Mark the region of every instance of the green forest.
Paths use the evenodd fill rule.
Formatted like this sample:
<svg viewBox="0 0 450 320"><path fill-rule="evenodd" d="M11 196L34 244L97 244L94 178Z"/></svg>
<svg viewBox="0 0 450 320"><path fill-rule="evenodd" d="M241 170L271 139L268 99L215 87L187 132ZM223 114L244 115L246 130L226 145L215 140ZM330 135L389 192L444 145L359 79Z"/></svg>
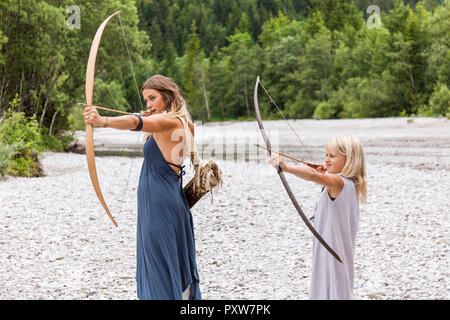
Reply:
<svg viewBox="0 0 450 320"><path fill-rule="evenodd" d="M450 65L449 47L450 39L450 1L354 0L119 0L75 1L79 12L79 26L75 28L68 22L73 21L72 1L0 0L1 23L0 30L0 173L3 160L11 156L11 145L24 138L24 133L11 138L12 127L29 135L37 134L41 138L33 140L42 148L63 148L66 133L84 128L81 107L75 103L85 102L84 89L86 66L93 37L101 22L114 12L121 10L120 19L113 19L105 30L97 57L94 104L131 112L141 111L142 103L132 75L135 71L139 88L145 80L156 73L172 77L181 88L187 100L190 113L195 121L254 120L253 92L257 75L287 117L323 119L412 116L449 116L450 94L449 87ZM261 110L265 119L278 119L279 115L266 98L260 97ZM370 5L378 5L379 13L367 10ZM131 56L132 68L128 57L127 45Z"/></svg>

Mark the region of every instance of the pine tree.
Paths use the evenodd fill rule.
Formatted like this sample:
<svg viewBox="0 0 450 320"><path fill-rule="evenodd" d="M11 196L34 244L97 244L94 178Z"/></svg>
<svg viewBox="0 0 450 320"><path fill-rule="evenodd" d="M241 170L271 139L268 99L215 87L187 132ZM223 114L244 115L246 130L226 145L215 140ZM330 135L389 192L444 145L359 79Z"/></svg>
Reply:
<svg viewBox="0 0 450 320"><path fill-rule="evenodd" d="M190 106L191 114L195 117L210 120L211 116L209 108L208 96L206 90L206 74L207 74L204 54L200 46L200 40L197 34L197 29L195 19L191 26L191 33L188 41L186 45L186 54L185 77L184 85L186 93Z"/></svg>

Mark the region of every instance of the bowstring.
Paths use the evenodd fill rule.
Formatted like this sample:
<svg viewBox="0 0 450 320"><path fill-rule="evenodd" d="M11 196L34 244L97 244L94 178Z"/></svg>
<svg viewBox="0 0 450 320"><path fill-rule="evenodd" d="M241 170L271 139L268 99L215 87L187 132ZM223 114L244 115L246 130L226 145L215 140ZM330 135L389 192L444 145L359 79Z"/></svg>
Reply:
<svg viewBox="0 0 450 320"><path fill-rule="evenodd" d="M130 65L131 67L132 72L135 85L136 92L139 99L140 106L142 111L144 110L144 107L142 102L140 93L138 87L136 76L133 65L128 45L125 34L125 32L120 14L118 15L119 19L126 48ZM132 160L128 174L125 187L123 193L124 197L126 194L127 188L131 172L136 154L136 148L133 152ZM141 136L141 131L139 131L138 137L136 143L137 144L138 144ZM123 201L120 208L120 212L122 212L123 205Z"/></svg>
<svg viewBox="0 0 450 320"><path fill-rule="evenodd" d="M287 123L290 128L301 144L306 152L307 152L310 158L316 163L318 163L315 157L313 156L312 155L309 150L306 146L302 139L298 136L296 132L293 128L290 123L286 118L277 105L268 91L264 86L260 80L259 79L259 83L269 97L269 101L274 105L283 118Z"/></svg>

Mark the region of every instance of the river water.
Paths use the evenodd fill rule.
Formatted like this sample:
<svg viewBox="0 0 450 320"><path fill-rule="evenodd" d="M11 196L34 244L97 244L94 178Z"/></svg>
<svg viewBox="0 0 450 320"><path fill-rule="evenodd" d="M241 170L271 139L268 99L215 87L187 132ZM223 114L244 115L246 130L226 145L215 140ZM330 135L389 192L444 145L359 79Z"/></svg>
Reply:
<svg viewBox="0 0 450 320"><path fill-rule="evenodd" d="M395 163L401 166L407 165L417 168L450 170L450 123L447 119L427 118L379 118L373 119L313 120L294 120L264 121L264 127L274 150L287 154L302 160L317 163L322 162L324 158L324 145L335 135L351 135L359 139L363 146L367 157L367 161L376 162L382 159L386 164ZM266 147L256 121L244 121L246 122L195 123L195 138L198 151L203 160L260 161L267 161L267 151L256 146L256 143ZM95 142L96 156L121 155L119 156L142 156L142 148L145 134L111 129L95 128ZM78 143L84 144L84 131L78 131L76 135Z"/></svg>

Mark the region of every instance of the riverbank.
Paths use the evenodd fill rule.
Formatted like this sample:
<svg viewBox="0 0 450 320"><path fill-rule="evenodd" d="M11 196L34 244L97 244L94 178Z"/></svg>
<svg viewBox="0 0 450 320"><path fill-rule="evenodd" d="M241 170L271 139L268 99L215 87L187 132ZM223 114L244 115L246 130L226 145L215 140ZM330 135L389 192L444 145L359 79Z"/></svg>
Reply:
<svg viewBox="0 0 450 320"><path fill-rule="evenodd" d="M103 210L92 188L84 154L47 153L42 161L46 176L41 178L9 178L0 182L0 218L0 299L136 299L135 272L136 188L143 158L97 157L97 170L104 197L120 227L115 228ZM355 256L355 299L450 299L449 255L450 226L448 192L450 188L449 121L418 120L408 123L404 117L383 121L379 119L324 121L304 120L292 122L308 147L323 144L334 134L352 134L360 139L367 153L368 203L362 209ZM312 237L293 207L274 169L268 165L266 155L262 153L256 160L216 160L223 172L224 186L215 196L212 204L209 196L202 199L192 210L195 229L198 268L203 299L307 299L311 272ZM312 215L320 190L317 186L288 175L288 180L302 208L308 216ZM204 133L236 132L238 125L249 132L256 124L244 122L210 126ZM295 141L284 128L279 130L284 142L279 147L285 151L295 145ZM96 129L96 146L109 131ZM275 121L266 123L268 130L282 125ZM321 147L313 148L313 156L320 157ZM130 141L136 142L136 135L128 135ZM184 181L193 176L190 170ZM131 164L131 174L127 185L127 179ZM115 139L123 143L123 137Z"/></svg>

